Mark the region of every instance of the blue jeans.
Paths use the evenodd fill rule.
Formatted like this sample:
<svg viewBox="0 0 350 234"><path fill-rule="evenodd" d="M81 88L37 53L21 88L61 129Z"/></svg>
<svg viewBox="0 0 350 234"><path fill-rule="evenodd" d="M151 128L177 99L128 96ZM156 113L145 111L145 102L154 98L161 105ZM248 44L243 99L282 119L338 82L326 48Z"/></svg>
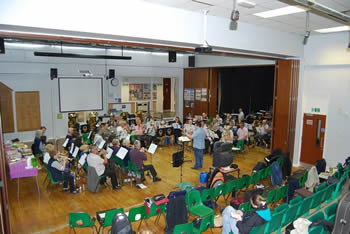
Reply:
<svg viewBox="0 0 350 234"><path fill-rule="evenodd" d="M228 234L231 232L233 232L235 234L239 234L239 231L237 227L236 228L236 224L237 220L230 216L232 211L235 212L235 209L231 206L227 206L224 210L222 214L222 221L223 223L222 234Z"/></svg>
<svg viewBox="0 0 350 234"><path fill-rule="evenodd" d="M200 149L194 148L195 162L195 166L193 166L197 169L202 168L203 166L203 149Z"/></svg>
<svg viewBox="0 0 350 234"><path fill-rule="evenodd" d="M164 138L164 144L166 145L170 145L171 141L171 138L166 136Z"/></svg>

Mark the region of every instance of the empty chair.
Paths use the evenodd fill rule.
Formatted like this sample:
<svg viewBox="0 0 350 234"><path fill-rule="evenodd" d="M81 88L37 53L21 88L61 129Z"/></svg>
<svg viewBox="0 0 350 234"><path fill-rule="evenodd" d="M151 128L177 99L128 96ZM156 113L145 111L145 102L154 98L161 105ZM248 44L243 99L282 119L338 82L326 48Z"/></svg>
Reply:
<svg viewBox="0 0 350 234"><path fill-rule="evenodd" d="M214 214L214 213L207 216L203 217L203 219L201 220L199 228L196 228L194 225L194 233L201 233L207 230L209 229L207 228L212 228L214 225Z"/></svg>
<svg viewBox="0 0 350 234"><path fill-rule="evenodd" d="M266 227L268 223L264 223L264 224L257 226L253 227L250 232L250 234L260 234L267 233L265 232L266 228Z"/></svg>
<svg viewBox="0 0 350 234"><path fill-rule="evenodd" d="M309 218L309 221L314 222L319 220L324 219L324 215L322 211L320 212L318 212L313 215ZM325 232L323 226L318 225L318 226L311 227L309 230L309 233L314 233L321 234Z"/></svg>
<svg viewBox="0 0 350 234"><path fill-rule="evenodd" d="M265 231L266 233L270 233L274 232L280 228L283 216L284 216L285 211L283 210L282 210L278 212L273 212L271 218L271 219L268 223Z"/></svg>
<svg viewBox="0 0 350 234"><path fill-rule="evenodd" d="M131 223L132 222L136 222L140 221L138 228L138 231L140 228L143 220L146 216L146 207L147 206L143 205L139 207L131 208L129 211L128 217Z"/></svg>
<svg viewBox="0 0 350 234"><path fill-rule="evenodd" d="M330 203L332 196L332 194L335 189L337 185L338 184L330 184L332 185L328 185L326 188L326 191L322 199L322 202L325 202Z"/></svg>
<svg viewBox="0 0 350 234"><path fill-rule="evenodd" d="M302 201L304 199L300 196L297 197L289 201L290 206L291 205L296 204Z"/></svg>
<svg viewBox="0 0 350 234"><path fill-rule="evenodd" d="M179 224L174 227L173 234L185 234L183 233L189 234L193 234L194 232L193 228L194 230L193 224L191 221L190 223L180 224Z"/></svg>
<svg viewBox="0 0 350 234"><path fill-rule="evenodd" d="M281 231L282 227L296 220L297 216L296 217L298 209L302 202L302 200L298 201L300 202L294 202L291 206L290 204L289 208L285 210L284 215L282 219L280 228L277 231L278 234Z"/></svg>
<svg viewBox="0 0 350 234"><path fill-rule="evenodd" d="M94 227L96 230L97 233L97 227L96 229L95 223L96 219L94 217L90 217L90 216L88 213L84 212L79 212L75 213L69 213L69 234L73 228L74 234L75 232L75 228L91 228L92 232L93 232Z"/></svg>
<svg viewBox="0 0 350 234"><path fill-rule="evenodd" d="M229 198L234 189L236 190L236 188L238 180L232 180L227 182L226 182L224 186L223 193L224 194L222 194L225 200L225 203L227 203L227 201ZM203 202L203 198L202 196L202 200ZM203 195L203 192L202 193Z"/></svg>
<svg viewBox="0 0 350 234"><path fill-rule="evenodd" d="M194 215L201 217L207 216L215 213L214 212L214 211L204 205L203 204L201 200L200 193L198 190L193 190L190 192L186 193L186 203L188 207L189 212Z"/></svg>
<svg viewBox="0 0 350 234"><path fill-rule="evenodd" d="M327 187L327 183L325 182L321 183L319 186L315 187L314 193L315 191L315 193L320 191Z"/></svg>
<svg viewBox="0 0 350 234"><path fill-rule="evenodd" d="M309 196L311 197L308 197L304 199L303 200L298 209L297 213L297 217L302 217L300 216L306 215L304 216L308 215L310 207L313 197L314 196Z"/></svg>
<svg viewBox="0 0 350 234"><path fill-rule="evenodd" d="M284 203L280 205L275 208L273 212L275 212L286 211L289 207L287 203Z"/></svg>
<svg viewBox="0 0 350 234"><path fill-rule="evenodd" d="M310 209L316 208L319 209L321 205L322 201L322 199L326 191L326 189L323 189L323 190L313 194L311 197L312 197L312 201L310 205Z"/></svg>
<svg viewBox="0 0 350 234"><path fill-rule="evenodd" d="M334 224L336 211L337 209L338 204L336 203L334 203L329 206L325 208L325 219L329 222L333 224Z"/></svg>

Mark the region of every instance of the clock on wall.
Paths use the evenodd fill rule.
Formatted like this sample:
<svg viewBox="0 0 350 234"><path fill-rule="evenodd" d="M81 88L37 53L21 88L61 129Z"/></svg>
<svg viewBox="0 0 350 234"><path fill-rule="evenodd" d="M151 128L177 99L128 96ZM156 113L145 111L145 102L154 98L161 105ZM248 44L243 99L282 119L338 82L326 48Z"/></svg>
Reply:
<svg viewBox="0 0 350 234"><path fill-rule="evenodd" d="M113 78L113 80L112 78L110 82L113 87L117 87L119 84L119 80L117 78Z"/></svg>

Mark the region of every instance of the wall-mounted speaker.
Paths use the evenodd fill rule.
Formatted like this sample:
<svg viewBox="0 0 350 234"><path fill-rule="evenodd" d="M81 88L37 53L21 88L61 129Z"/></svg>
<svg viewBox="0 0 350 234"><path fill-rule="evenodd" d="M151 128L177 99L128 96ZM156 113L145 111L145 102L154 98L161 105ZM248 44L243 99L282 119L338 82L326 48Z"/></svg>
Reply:
<svg viewBox="0 0 350 234"><path fill-rule="evenodd" d="M169 63L173 63L176 62L176 51L169 51L168 60L169 58Z"/></svg>
<svg viewBox="0 0 350 234"><path fill-rule="evenodd" d="M191 67L195 67L195 56L189 56L188 59L188 66Z"/></svg>
<svg viewBox="0 0 350 234"><path fill-rule="evenodd" d="M115 78L115 70L113 69L109 69L109 73L108 78L109 79Z"/></svg>
<svg viewBox="0 0 350 234"><path fill-rule="evenodd" d="M58 69L56 68L51 68L50 71L50 76L51 80L52 80L58 77Z"/></svg>
<svg viewBox="0 0 350 234"><path fill-rule="evenodd" d="M4 40L3 38L0 38L0 54L4 54L5 53L5 49Z"/></svg>

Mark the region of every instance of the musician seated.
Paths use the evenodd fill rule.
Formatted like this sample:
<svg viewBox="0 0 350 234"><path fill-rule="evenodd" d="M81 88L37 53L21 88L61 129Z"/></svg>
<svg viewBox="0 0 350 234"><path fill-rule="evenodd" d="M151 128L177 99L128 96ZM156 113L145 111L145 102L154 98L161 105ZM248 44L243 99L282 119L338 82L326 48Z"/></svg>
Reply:
<svg viewBox="0 0 350 234"><path fill-rule="evenodd" d="M144 171L148 171L151 173L153 180L153 182L157 182L162 180L158 177L157 178L157 173L154 168L153 165L145 165L144 166L143 161L147 160L147 156L146 156L144 148L141 148L141 144L140 141L136 140L134 143L134 145L135 149L131 150L130 153L130 160L135 163L137 168L142 172L141 175L141 180L144 181L145 179L144 175Z"/></svg>
<svg viewBox="0 0 350 234"><path fill-rule="evenodd" d="M231 131L229 126L225 126L225 130L224 131L221 139L220 140L220 141L215 142L214 145L213 151L216 152L218 148L222 146L223 144L227 143L232 144L233 140L233 132Z"/></svg>
<svg viewBox="0 0 350 234"><path fill-rule="evenodd" d="M226 113L225 116L224 124L227 125L225 124L229 124L229 123L232 119L232 117L230 113Z"/></svg>
<svg viewBox="0 0 350 234"><path fill-rule="evenodd" d="M127 125L126 121L122 120L124 121L120 121L120 125L117 127L117 131L116 134L117 138L122 142L123 140L128 138L129 130L128 126Z"/></svg>
<svg viewBox="0 0 350 234"><path fill-rule="evenodd" d="M136 121L136 125L134 129L134 134L136 139L140 140L140 141L142 145L142 146L146 146L146 136L144 135L145 131L145 129L142 123L140 118L137 118Z"/></svg>
<svg viewBox="0 0 350 234"><path fill-rule="evenodd" d="M68 191L68 189L72 194L76 194L77 192L74 185L74 177L70 174L68 170L65 170L66 160L67 162L67 157L63 157L62 161L60 163L58 160L59 154L56 150L52 149L49 152L50 158L48 163L48 167L47 167L50 172L52 176L53 181L57 182L60 181L64 181L63 187L63 191ZM69 190L68 188L68 183L69 185Z"/></svg>
<svg viewBox="0 0 350 234"><path fill-rule="evenodd" d="M130 152L132 148L133 150L133 146L130 144L130 140L126 139L122 142L122 147L128 150L128 152L125 156L123 160L124 166L127 167L128 167L128 164L130 160Z"/></svg>
<svg viewBox="0 0 350 234"><path fill-rule="evenodd" d="M187 134L192 135L195 129L195 128L193 124L192 119L188 119L190 120L187 120L187 122L184 126L184 133Z"/></svg>
<svg viewBox="0 0 350 234"><path fill-rule="evenodd" d="M167 127L166 123L163 119L160 124L160 128L163 129L164 129L164 144L166 145L170 145L171 143L171 137L166 135L165 129L167 128Z"/></svg>
<svg viewBox="0 0 350 234"><path fill-rule="evenodd" d="M178 143L178 136L179 138L182 134L181 133L182 124L179 117L177 116L176 115L175 121L176 122L172 124L174 131L174 135L175 139L174 140L174 144L177 145Z"/></svg>
<svg viewBox="0 0 350 234"><path fill-rule="evenodd" d="M236 144L239 142L237 141L243 140L245 143L248 139L248 129L244 126L244 122L240 122L239 125L240 126L238 130L237 131L237 136L238 136L236 140L235 142L234 140L234 144Z"/></svg>
<svg viewBox="0 0 350 234"><path fill-rule="evenodd" d="M219 114L216 114L216 116L213 121L215 120L216 123L220 125L223 124L223 121Z"/></svg>
<svg viewBox="0 0 350 234"><path fill-rule="evenodd" d="M118 181L115 174L114 170L110 168L105 168L108 163L108 161L105 150L102 150L100 153L98 147L94 146L91 146L91 151L87 158L87 162L89 166L95 168L98 176L107 176L111 178L111 180L112 186L114 190L119 190L120 186L118 185ZM100 183L102 184L105 182L101 180L100 179Z"/></svg>
<svg viewBox="0 0 350 234"><path fill-rule="evenodd" d="M112 155L116 155L118 152L120 148L120 144L119 140L115 138L115 139L112 140L112 148L113 152Z"/></svg>
<svg viewBox="0 0 350 234"><path fill-rule="evenodd" d="M146 125L146 135L147 135L149 139L148 138L148 142L158 144L158 140L156 136L157 128L157 127L153 119L151 118L150 118Z"/></svg>
<svg viewBox="0 0 350 234"><path fill-rule="evenodd" d="M186 120L190 120L191 119L192 121L193 118L191 113L188 113L186 116Z"/></svg>
<svg viewBox="0 0 350 234"><path fill-rule="evenodd" d="M208 117L206 112L205 114L203 111L201 120L206 122L207 120L208 122Z"/></svg>

